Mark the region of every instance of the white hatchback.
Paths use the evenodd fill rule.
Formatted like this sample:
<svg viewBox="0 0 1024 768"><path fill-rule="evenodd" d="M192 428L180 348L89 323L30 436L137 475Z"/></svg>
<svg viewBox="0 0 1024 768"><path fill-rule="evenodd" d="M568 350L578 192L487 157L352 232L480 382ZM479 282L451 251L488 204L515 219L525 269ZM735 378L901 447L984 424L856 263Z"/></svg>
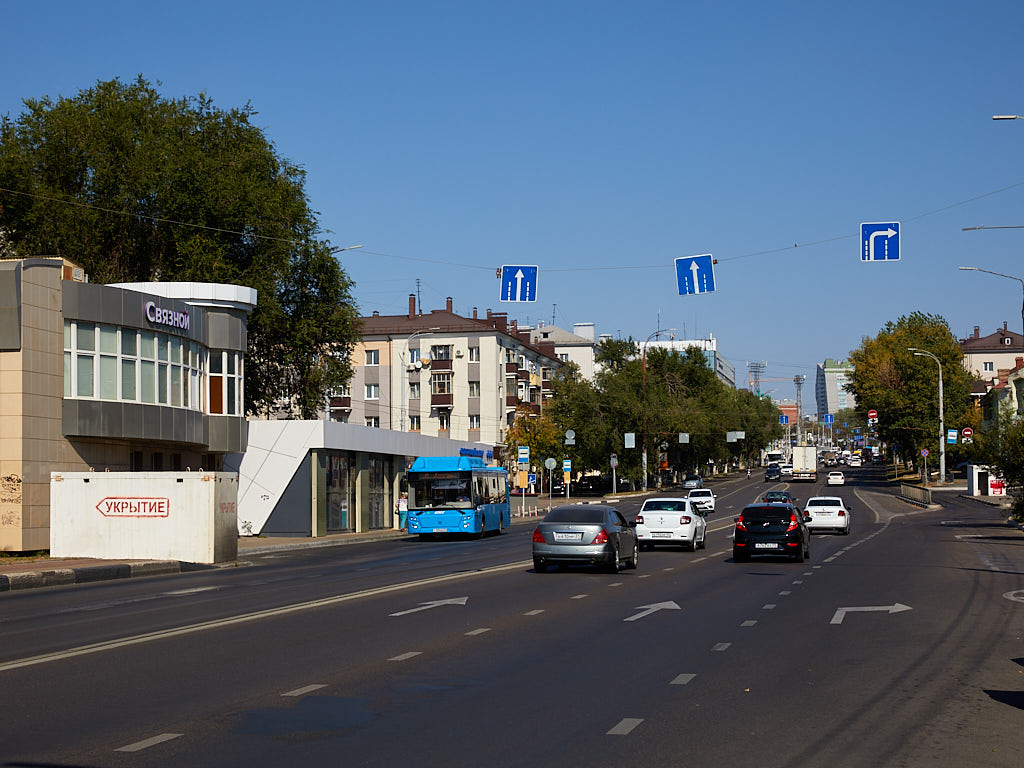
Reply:
<svg viewBox="0 0 1024 768"><path fill-rule="evenodd" d="M641 547L652 548L657 544L675 544L692 551L705 546L706 529L707 525L704 511L693 508L687 498L672 497L648 498L636 516L636 534Z"/></svg>
<svg viewBox="0 0 1024 768"><path fill-rule="evenodd" d="M843 473L839 471L833 471L828 473L827 480L827 486L841 486L845 485L845 477Z"/></svg>
<svg viewBox="0 0 1024 768"><path fill-rule="evenodd" d="M804 507L804 517L810 516L810 520L805 523L810 532L832 531L845 535L849 535L851 521L850 512L840 497L820 496L809 498Z"/></svg>

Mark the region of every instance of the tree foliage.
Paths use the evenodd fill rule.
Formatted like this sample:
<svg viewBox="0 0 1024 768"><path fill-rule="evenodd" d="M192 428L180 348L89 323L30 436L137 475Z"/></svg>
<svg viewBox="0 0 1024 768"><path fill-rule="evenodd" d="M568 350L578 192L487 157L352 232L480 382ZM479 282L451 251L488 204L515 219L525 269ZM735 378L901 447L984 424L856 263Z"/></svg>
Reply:
<svg viewBox="0 0 1024 768"><path fill-rule="evenodd" d="M259 304L250 319L246 395L248 411L266 411L282 399L293 403L305 418L317 413L327 390L341 385L350 377L348 354L358 337L357 312L350 294L351 283L332 255L328 242L318 239L319 228L304 191L305 171L281 156L253 120L256 113L251 105L227 110L217 108L207 95L168 100L141 76L131 82L105 81L72 97L27 99L22 114L0 120L0 244L6 257L62 256L80 265L98 282L159 281L226 282L257 288Z"/></svg>
<svg viewBox="0 0 1024 768"><path fill-rule="evenodd" d="M963 357L958 341L942 317L916 312L888 322L874 338L868 337L848 357L854 368L848 387L857 398L859 416L865 419L867 409L878 410L878 436L903 456L917 456L924 447L936 456L939 448L938 391L938 365L928 357L916 356L909 348L913 347L933 354L940 360L943 382L944 421L947 428L977 427L977 416L970 404L971 375L963 366Z"/></svg>

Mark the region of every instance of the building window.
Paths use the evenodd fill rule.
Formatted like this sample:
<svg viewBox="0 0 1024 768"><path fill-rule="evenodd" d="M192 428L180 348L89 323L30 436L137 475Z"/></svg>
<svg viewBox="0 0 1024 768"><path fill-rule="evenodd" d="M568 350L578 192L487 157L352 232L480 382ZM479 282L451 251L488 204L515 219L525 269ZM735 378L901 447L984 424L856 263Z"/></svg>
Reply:
<svg viewBox="0 0 1024 768"><path fill-rule="evenodd" d="M994 362L983 362L983 370L986 372L994 372Z"/></svg>
<svg viewBox="0 0 1024 768"><path fill-rule="evenodd" d="M470 346L468 352L469 350L469 362L480 362L480 346Z"/></svg>
<svg viewBox="0 0 1024 768"><path fill-rule="evenodd" d="M365 422L365 426L375 428L380 428L380 422L379 417L366 417Z"/></svg>
<svg viewBox="0 0 1024 768"><path fill-rule="evenodd" d="M481 427L481 418L479 414L469 414L469 430L479 430Z"/></svg>
<svg viewBox="0 0 1024 768"><path fill-rule="evenodd" d="M450 427L450 416L448 410L441 410L438 417L439 419L439 431L449 431Z"/></svg>
<svg viewBox="0 0 1024 768"><path fill-rule="evenodd" d="M469 381L468 397L480 397L481 391L481 385L480 381Z"/></svg>
<svg viewBox="0 0 1024 768"><path fill-rule="evenodd" d="M240 353L223 350L211 350L209 370L209 413L218 414L237 415L241 413L244 400L243 384L244 380Z"/></svg>
<svg viewBox="0 0 1024 768"><path fill-rule="evenodd" d="M365 400L379 400L379 384L365 384Z"/></svg>
<svg viewBox="0 0 1024 768"><path fill-rule="evenodd" d="M505 358L507 363L515 363L517 359L515 350L511 349L506 349Z"/></svg>
<svg viewBox="0 0 1024 768"><path fill-rule="evenodd" d="M452 394L452 377L450 373L438 373L431 375L431 394L436 395L447 395Z"/></svg>
<svg viewBox="0 0 1024 768"><path fill-rule="evenodd" d="M418 415L411 415L410 418L410 423L409 427L410 431L419 432L421 429L421 417Z"/></svg>
<svg viewBox="0 0 1024 768"><path fill-rule="evenodd" d="M421 397L421 387L420 382L409 382L409 399L417 399Z"/></svg>
<svg viewBox="0 0 1024 768"><path fill-rule="evenodd" d="M431 348L431 360L452 360L452 345L433 345Z"/></svg>
<svg viewBox="0 0 1024 768"><path fill-rule="evenodd" d="M373 349L365 350L365 366L379 366L379 350Z"/></svg>

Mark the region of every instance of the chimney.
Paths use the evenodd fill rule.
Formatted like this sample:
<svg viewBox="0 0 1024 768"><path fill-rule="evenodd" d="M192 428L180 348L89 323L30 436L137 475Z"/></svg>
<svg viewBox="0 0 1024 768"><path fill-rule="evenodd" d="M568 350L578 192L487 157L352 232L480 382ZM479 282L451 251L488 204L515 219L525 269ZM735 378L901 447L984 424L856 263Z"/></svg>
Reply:
<svg viewBox="0 0 1024 768"><path fill-rule="evenodd" d="M1004 320L1003 328L1004 332L1007 330L1007 321Z"/></svg>
<svg viewBox="0 0 1024 768"><path fill-rule="evenodd" d="M487 309L486 313L486 317L489 321L492 317L492 311L491 309Z"/></svg>
<svg viewBox="0 0 1024 768"><path fill-rule="evenodd" d="M416 312L416 299L415 294L409 294L408 315L408 319L414 319Z"/></svg>
<svg viewBox="0 0 1024 768"><path fill-rule="evenodd" d="M452 297L446 297L446 310L449 314L453 312L453 301Z"/></svg>
<svg viewBox="0 0 1024 768"><path fill-rule="evenodd" d="M974 330L973 337L971 338L978 339L980 336L980 326L974 326Z"/></svg>
<svg viewBox="0 0 1024 768"><path fill-rule="evenodd" d="M474 320L478 319L478 309L477 307L473 307L472 313L472 317Z"/></svg>
<svg viewBox="0 0 1024 768"><path fill-rule="evenodd" d="M380 316L378 310L374 310L372 313L372 316L374 317L378 317Z"/></svg>

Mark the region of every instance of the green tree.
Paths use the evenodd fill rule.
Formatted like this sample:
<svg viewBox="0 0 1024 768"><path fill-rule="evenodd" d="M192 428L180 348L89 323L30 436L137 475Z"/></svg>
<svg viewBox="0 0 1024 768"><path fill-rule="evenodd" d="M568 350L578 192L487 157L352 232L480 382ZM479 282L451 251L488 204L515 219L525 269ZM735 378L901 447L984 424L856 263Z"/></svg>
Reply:
<svg viewBox="0 0 1024 768"><path fill-rule="evenodd" d="M942 317L916 312L885 325L877 336L865 338L860 347L852 352L849 359L854 368L847 388L857 397L859 417L866 418L867 409L878 410L878 436L890 446L896 445L902 456L917 456L923 447L936 455L939 447L938 396L938 366L931 359L914 355L909 348L913 347L932 353L939 359L942 369L944 396L944 419L947 427L975 426L976 418L970 403L971 375L964 367L962 353L958 341Z"/></svg>
<svg viewBox="0 0 1024 768"><path fill-rule="evenodd" d="M162 281L232 282L258 289L258 305L250 319L246 390L247 411L266 411L284 399L309 418L321 407L327 391L345 383L351 375L349 354L358 337L357 310L350 294L351 283L323 241L304 189L305 173L299 166L279 156L273 144L252 121L256 113L251 105L228 110L218 109L207 95L167 100L141 76L132 82L104 81L72 97L27 99L22 114L0 119L0 243L5 257L61 256L80 264L95 282Z"/></svg>

